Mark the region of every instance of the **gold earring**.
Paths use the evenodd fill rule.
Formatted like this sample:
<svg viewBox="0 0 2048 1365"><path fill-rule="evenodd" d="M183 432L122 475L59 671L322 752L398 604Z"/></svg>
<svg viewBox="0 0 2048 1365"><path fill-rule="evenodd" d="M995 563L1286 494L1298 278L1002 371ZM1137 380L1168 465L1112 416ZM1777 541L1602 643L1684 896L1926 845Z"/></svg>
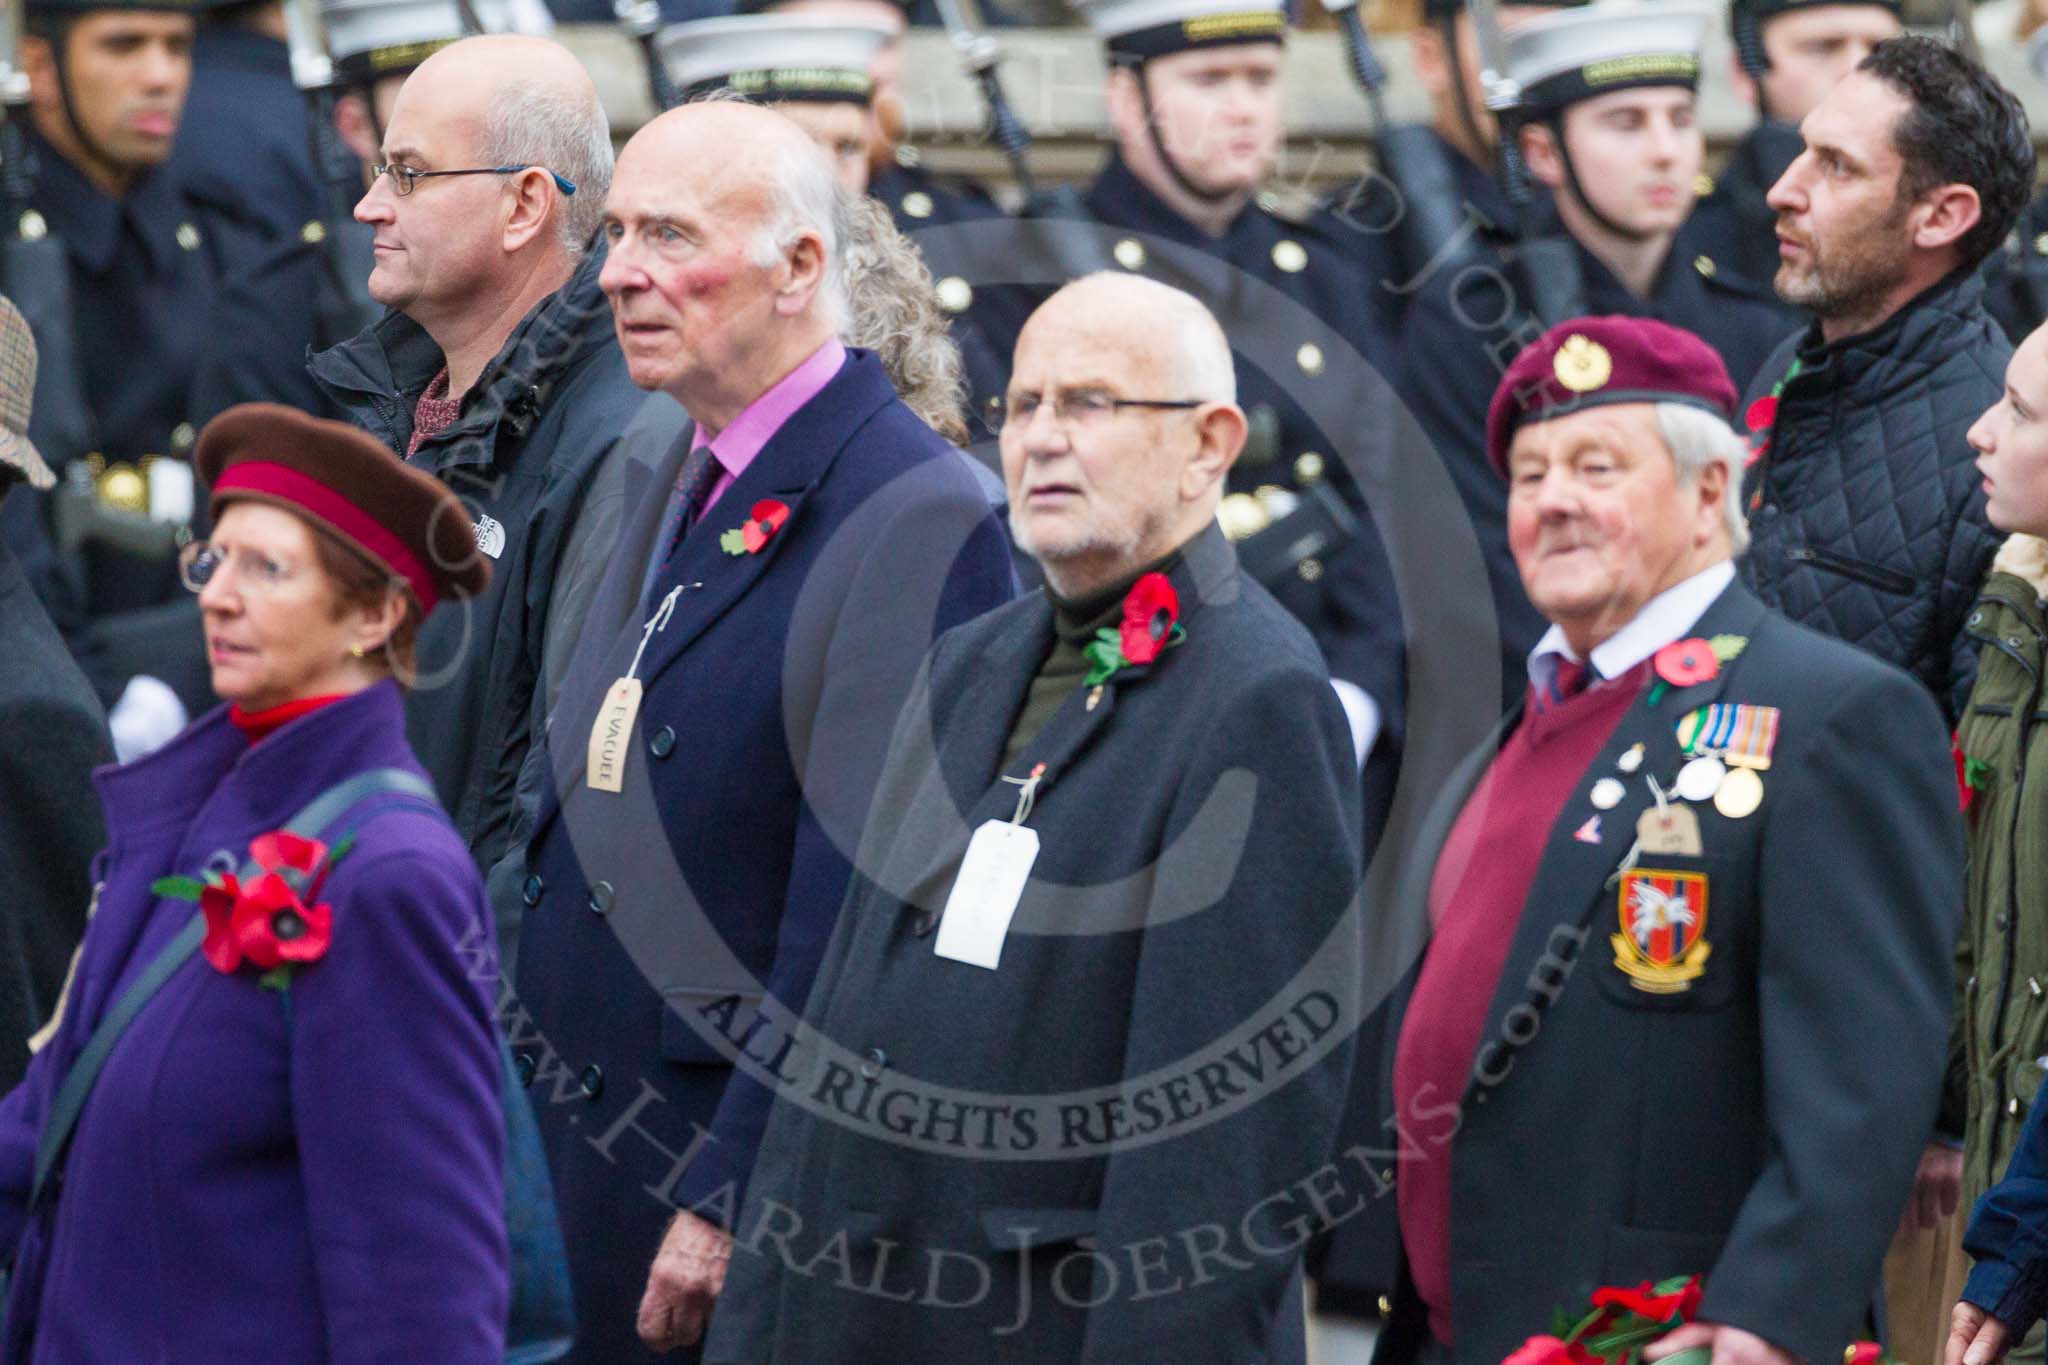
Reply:
<svg viewBox="0 0 2048 1365"><path fill-rule="evenodd" d="M365 650L361 644L351 645L350 654L357 659L361 659L365 657Z"/></svg>

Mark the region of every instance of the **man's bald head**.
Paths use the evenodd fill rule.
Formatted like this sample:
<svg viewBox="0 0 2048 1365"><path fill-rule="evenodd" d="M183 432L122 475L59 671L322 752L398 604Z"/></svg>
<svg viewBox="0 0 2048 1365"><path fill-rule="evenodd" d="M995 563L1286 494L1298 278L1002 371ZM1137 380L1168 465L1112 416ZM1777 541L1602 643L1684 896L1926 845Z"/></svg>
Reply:
<svg viewBox="0 0 2048 1365"><path fill-rule="evenodd" d="M408 115L458 134L479 166L539 166L575 185L575 193L560 196L558 239L572 254L580 253L596 231L613 169L609 124L593 81L578 59L558 42L530 35L480 35L456 42L432 54L408 78L392 110L392 126L398 127Z"/></svg>
<svg viewBox="0 0 2048 1365"><path fill-rule="evenodd" d="M1128 349L1134 364L1149 367L1149 374L1177 396L1223 403L1236 403L1234 366L1229 345L1213 314L1190 294L1146 277L1105 270L1079 278L1060 289L1032 315L1025 330L1038 326L1091 336Z"/></svg>
<svg viewBox="0 0 2048 1365"><path fill-rule="evenodd" d="M845 316L843 252L849 233L849 206L829 162L800 126L773 110L732 99L713 99L670 110L644 126L622 151L604 219L610 252L599 284L611 298L623 351L636 384L673 394L701 425L715 431L842 329Z"/></svg>
<svg viewBox="0 0 2048 1365"><path fill-rule="evenodd" d="M1015 540L1039 560L1053 589L1070 598L1104 588L1158 561L1213 523L1225 476L1245 443L1246 418L1237 405L1230 349L1217 322L1198 301L1178 290L1138 276L1106 273L1084 277L1062 288L1033 314L1020 334L1001 433L1002 459Z"/></svg>

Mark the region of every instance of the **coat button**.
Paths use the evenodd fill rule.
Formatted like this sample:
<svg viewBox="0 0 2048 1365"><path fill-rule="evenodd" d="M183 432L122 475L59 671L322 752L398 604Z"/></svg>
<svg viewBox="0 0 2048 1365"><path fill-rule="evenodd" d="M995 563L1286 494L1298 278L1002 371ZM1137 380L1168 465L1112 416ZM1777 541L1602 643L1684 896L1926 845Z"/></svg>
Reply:
<svg viewBox="0 0 2048 1365"><path fill-rule="evenodd" d="M2044 993L2043 987L2037 977L2030 976L2028 979L2028 987L2031 994L2037 998L2041 997Z"/></svg>
<svg viewBox="0 0 2048 1365"><path fill-rule="evenodd" d="M862 1078L871 1081L877 1079L888 1064L887 1054L879 1047L869 1051L860 1064L858 1069Z"/></svg>
<svg viewBox="0 0 2048 1365"><path fill-rule="evenodd" d="M1298 576L1304 581L1313 583L1319 580L1323 572L1323 566L1319 558L1312 557L1301 560L1296 567Z"/></svg>
<svg viewBox="0 0 2048 1365"><path fill-rule="evenodd" d="M922 937L930 935L937 926L939 917L934 913L927 911L918 916L913 927L914 936Z"/></svg>
<svg viewBox="0 0 2048 1365"><path fill-rule="evenodd" d="M531 874L525 880L522 887L522 900L527 907L536 907L541 900L544 889L543 879L537 874Z"/></svg>
<svg viewBox="0 0 2048 1365"><path fill-rule="evenodd" d="M614 889L609 882L600 880L591 887L589 899L589 907L595 914L606 915L612 907L614 897Z"/></svg>
<svg viewBox="0 0 2048 1365"><path fill-rule="evenodd" d="M602 1070L598 1065L592 1064L583 1069L579 1079L579 1087L586 1098L593 1101L599 1098L603 1090L604 1078Z"/></svg>
<svg viewBox="0 0 2048 1365"><path fill-rule="evenodd" d="M514 1072L522 1088L531 1087L536 1071L536 1061L532 1054L522 1052L514 1055Z"/></svg>
<svg viewBox="0 0 2048 1365"><path fill-rule="evenodd" d="M649 741L649 750L656 759L665 759L674 751L676 737L674 730L668 726L664 725L654 732Z"/></svg>
<svg viewBox="0 0 2048 1365"><path fill-rule="evenodd" d="M2011 1116L2018 1116L2021 1112L2021 1103L2015 1096L2014 1098L2009 1098L2006 1106L2007 1114Z"/></svg>
<svg viewBox="0 0 2048 1365"><path fill-rule="evenodd" d="M1383 1319L1392 1317L1392 1305L1389 1295L1381 1294L1378 1299L1377 1305L1380 1315Z"/></svg>

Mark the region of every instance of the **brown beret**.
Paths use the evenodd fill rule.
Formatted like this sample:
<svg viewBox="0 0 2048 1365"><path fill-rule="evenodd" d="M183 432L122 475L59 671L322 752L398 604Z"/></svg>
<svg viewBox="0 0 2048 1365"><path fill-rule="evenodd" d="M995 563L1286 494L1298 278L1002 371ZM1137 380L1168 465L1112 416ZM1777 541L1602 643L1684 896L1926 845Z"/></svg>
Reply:
<svg viewBox="0 0 2048 1365"><path fill-rule="evenodd" d="M1649 318L1616 315L1578 318L1556 325L1518 354L1503 376L1490 405L1487 423L1487 454L1496 472L1506 474L1507 453L1517 428L1525 421L1539 421L1607 403L1674 402L1700 407L1733 424L1738 397L1725 363L1711 346L1689 331Z"/></svg>
<svg viewBox="0 0 2048 1365"><path fill-rule="evenodd" d="M193 463L210 488L213 512L236 500L260 501L290 510L357 550L407 584L424 617L442 597L475 597L488 585L492 565L477 547L474 521L455 494L433 476L405 464L392 451L361 430L275 403L245 403L226 410L208 424L195 447Z"/></svg>

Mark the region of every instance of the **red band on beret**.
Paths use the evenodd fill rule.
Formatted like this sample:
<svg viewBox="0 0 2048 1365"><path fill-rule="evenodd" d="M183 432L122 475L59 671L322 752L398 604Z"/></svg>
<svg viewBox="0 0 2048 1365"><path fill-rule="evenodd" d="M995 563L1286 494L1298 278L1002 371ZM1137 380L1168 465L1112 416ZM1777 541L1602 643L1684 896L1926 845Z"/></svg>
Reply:
<svg viewBox="0 0 2048 1365"><path fill-rule="evenodd" d="M312 477L273 461L238 462L223 471L213 491L217 498L237 491L303 508L408 583L423 617L432 611L439 598L433 580L412 550L397 536L355 504Z"/></svg>

